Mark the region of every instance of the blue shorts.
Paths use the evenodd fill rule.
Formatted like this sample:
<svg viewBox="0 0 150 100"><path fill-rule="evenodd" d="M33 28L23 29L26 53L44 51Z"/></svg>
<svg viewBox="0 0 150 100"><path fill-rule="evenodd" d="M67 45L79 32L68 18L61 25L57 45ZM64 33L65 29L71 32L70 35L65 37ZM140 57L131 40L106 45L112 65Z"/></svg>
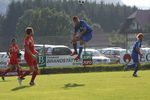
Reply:
<svg viewBox="0 0 150 100"><path fill-rule="evenodd" d="M139 63L140 62L139 59L138 54L136 54L132 53L132 58L134 63Z"/></svg>
<svg viewBox="0 0 150 100"><path fill-rule="evenodd" d="M91 33L87 33L85 34L81 37L79 38L82 40L86 42L90 41L92 38L92 31Z"/></svg>

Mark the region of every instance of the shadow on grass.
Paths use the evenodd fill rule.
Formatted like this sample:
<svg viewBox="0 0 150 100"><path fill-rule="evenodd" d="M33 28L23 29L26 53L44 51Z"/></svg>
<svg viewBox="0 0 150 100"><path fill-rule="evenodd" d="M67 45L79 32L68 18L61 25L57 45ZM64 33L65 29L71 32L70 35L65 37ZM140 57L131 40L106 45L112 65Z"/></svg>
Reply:
<svg viewBox="0 0 150 100"><path fill-rule="evenodd" d="M27 88L32 87L30 86L21 86L11 89L11 91L15 91Z"/></svg>
<svg viewBox="0 0 150 100"><path fill-rule="evenodd" d="M78 87L85 86L85 84L81 84L73 83L67 83L69 84L65 84L63 88L68 89L66 88Z"/></svg>

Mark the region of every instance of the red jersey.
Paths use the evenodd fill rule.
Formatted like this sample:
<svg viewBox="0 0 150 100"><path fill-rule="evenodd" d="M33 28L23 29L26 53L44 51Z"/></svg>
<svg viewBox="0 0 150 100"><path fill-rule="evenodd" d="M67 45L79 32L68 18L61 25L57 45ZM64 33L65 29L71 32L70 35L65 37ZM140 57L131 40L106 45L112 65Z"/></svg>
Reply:
<svg viewBox="0 0 150 100"><path fill-rule="evenodd" d="M35 54L34 44L34 40L33 40L32 36L26 36L24 40L24 46L28 47L32 54ZM25 47L25 56L30 56L27 51Z"/></svg>
<svg viewBox="0 0 150 100"><path fill-rule="evenodd" d="M17 59L17 55L19 52L19 50L18 45L10 45L9 48L10 55L10 59Z"/></svg>

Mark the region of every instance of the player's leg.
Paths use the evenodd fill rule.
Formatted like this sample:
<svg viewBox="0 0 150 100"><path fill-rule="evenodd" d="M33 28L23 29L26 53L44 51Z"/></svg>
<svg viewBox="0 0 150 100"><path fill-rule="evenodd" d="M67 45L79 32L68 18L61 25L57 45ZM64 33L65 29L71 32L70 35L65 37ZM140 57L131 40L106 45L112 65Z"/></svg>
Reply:
<svg viewBox="0 0 150 100"><path fill-rule="evenodd" d="M125 64L124 67L124 71L125 71L129 68L134 67L137 65L135 63L130 65Z"/></svg>
<svg viewBox="0 0 150 100"><path fill-rule="evenodd" d="M1 75L2 80L5 80L4 76L9 72L12 70L13 66L14 65L8 64L8 65L6 69L6 70L3 71Z"/></svg>
<svg viewBox="0 0 150 100"><path fill-rule="evenodd" d="M133 56L133 61L135 65L133 76L136 77L137 77L137 72L140 66L141 66L140 63L139 59L138 54L137 54Z"/></svg>
<svg viewBox="0 0 150 100"><path fill-rule="evenodd" d="M141 65L138 61L135 66L133 76L136 77L137 77L137 72L139 69L139 68Z"/></svg>
<svg viewBox="0 0 150 100"><path fill-rule="evenodd" d="M30 84L31 86L36 84L35 83L34 81L36 77L38 74L38 66L36 65L32 68L34 68L32 75L32 76L31 80L29 84Z"/></svg>
<svg viewBox="0 0 150 100"><path fill-rule="evenodd" d="M20 66L18 63L17 65L15 65L17 73L18 73L18 77L20 77L21 73Z"/></svg>
<svg viewBox="0 0 150 100"><path fill-rule="evenodd" d="M77 41L81 40L78 38L73 38L72 42L74 50L74 52L70 55L73 56L78 54L77 51Z"/></svg>
<svg viewBox="0 0 150 100"><path fill-rule="evenodd" d="M7 67L7 69L3 71L2 75L5 75L12 70L13 66L14 65L9 64Z"/></svg>
<svg viewBox="0 0 150 100"><path fill-rule="evenodd" d="M23 79L24 79L25 76L29 75L32 71L33 70L32 67L29 67L29 70L27 70L24 72L25 73L21 75L20 78Z"/></svg>
<svg viewBox="0 0 150 100"><path fill-rule="evenodd" d="M29 68L29 70L27 70L21 75L20 76L19 78L18 76L18 82L21 86L22 80L26 79L24 77L28 75L32 72L33 68L32 67L32 59L28 57L25 57L26 63L28 64Z"/></svg>
<svg viewBox="0 0 150 100"><path fill-rule="evenodd" d="M76 60L79 60L84 47L85 42L81 40L80 39L80 44L78 56L74 59Z"/></svg>
<svg viewBox="0 0 150 100"><path fill-rule="evenodd" d="M134 67L136 66L136 62L138 62L138 55L136 54L132 54L132 56L133 64L129 65L126 64L124 67L124 71L125 71L129 68Z"/></svg>
<svg viewBox="0 0 150 100"><path fill-rule="evenodd" d="M86 42L90 41L92 38L92 33L87 33L81 37L80 38L80 42L79 53L77 57L76 56L75 60L79 60L84 47L85 43Z"/></svg>

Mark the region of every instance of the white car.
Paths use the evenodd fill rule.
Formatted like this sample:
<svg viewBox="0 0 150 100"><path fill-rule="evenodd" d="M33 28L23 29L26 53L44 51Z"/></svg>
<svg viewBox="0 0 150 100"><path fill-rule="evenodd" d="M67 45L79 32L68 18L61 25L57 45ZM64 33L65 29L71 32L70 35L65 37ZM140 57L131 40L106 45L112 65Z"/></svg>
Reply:
<svg viewBox="0 0 150 100"><path fill-rule="evenodd" d="M36 50L42 55L70 55L71 54L71 50L68 46L60 45L44 45L36 44L34 45Z"/></svg>
<svg viewBox="0 0 150 100"><path fill-rule="evenodd" d="M97 50L93 49L86 49L85 52L88 54L92 55L93 64L106 64L110 63L110 58L106 57ZM84 51L83 49L82 56L84 53Z"/></svg>
<svg viewBox="0 0 150 100"><path fill-rule="evenodd" d="M118 48L104 48L102 49L97 49L98 51L102 53L107 57L111 59L111 63L120 63L121 56L125 54L126 53L126 49Z"/></svg>

